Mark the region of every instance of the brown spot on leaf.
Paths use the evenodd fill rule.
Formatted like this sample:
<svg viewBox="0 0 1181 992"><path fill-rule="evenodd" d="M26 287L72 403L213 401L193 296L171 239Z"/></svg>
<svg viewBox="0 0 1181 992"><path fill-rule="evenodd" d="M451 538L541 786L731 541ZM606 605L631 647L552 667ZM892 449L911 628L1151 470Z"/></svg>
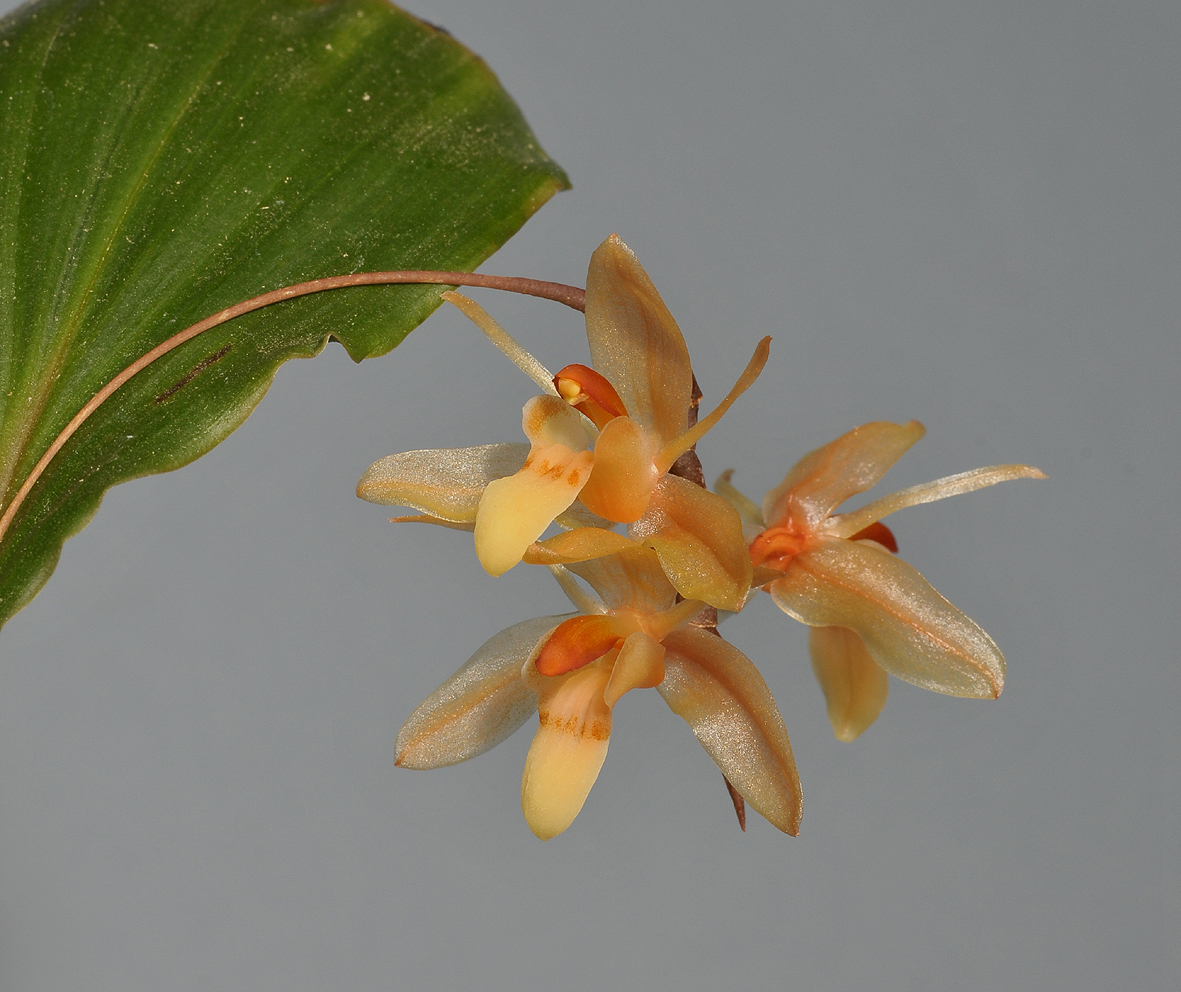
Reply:
<svg viewBox="0 0 1181 992"><path fill-rule="evenodd" d="M159 405L170 399L203 371L217 362L231 351L232 344L227 343L222 349L199 362L181 379L162 393L155 397L154 402Z"/></svg>

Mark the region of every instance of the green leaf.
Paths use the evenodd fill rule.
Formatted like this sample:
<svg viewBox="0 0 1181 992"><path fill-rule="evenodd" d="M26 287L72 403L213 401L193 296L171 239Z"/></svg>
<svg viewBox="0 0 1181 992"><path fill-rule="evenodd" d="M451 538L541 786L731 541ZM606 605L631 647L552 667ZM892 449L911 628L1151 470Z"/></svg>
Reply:
<svg viewBox="0 0 1181 992"><path fill-rule="evenodd" d="M340 273L415 268L472 270L498 248L551 194L568 185L484 63L445 33L379 0L51 0L22 7L0 23L0 490L5 508L58 433L99 389L139 356L183 328L244 299L296 282ZM85 526L111 484L184 465L215 446L247 418L285 359L313 356L335 337L356 361L388 352L438 305L439 286L348 288L276 304L216 327L168 354L129 381L69 440L23 502L0 543L0 624L22 607L49 578L65 539Z"/></svg>

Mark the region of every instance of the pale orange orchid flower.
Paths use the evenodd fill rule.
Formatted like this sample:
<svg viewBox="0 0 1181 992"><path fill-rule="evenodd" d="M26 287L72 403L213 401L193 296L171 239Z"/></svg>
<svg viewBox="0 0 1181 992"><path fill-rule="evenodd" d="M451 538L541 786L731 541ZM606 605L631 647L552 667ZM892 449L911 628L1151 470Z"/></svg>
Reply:
<svg viewBox="0 0 1181 992"><path fill-rule="evenodd" d="M577 496L587 509L607 521L631 525L633 534L656 551L672 583L682 595L730 610L739 609L748 592L752 573L741 540L741 520L725 501L683 479L667 474L673 463L711 429L761 372L768 356L769 338L764 338L733 389L708 416L689 427L693 377L687 348L677 324L634 254L615 234L593 253L587 275L586 326L593 368L577 364L564 367L552 378L559 395L598 429L589 476ZM516 562L543 531L541 523L547 509L524 480L512 479L491 485L484 499L495 502L498 524L488 527L487 552L480 547L481 522L477 521L477 550L484 556ZM602 528L587 528L559 537L560 549L550 545L545 554L525 559L567 564L618 551L620 536ZM521 543L526 531L504 528L507 540L499 541L499 519L512 520L508 507L522 514L523 495L539 508L529 543ZM564 481L555 476L548 486L557 490Z"/></svg>
<svg viewBox="0 0 1181 992"><path fill-rule="evenodd" d="M886 672L927 689L962 697L995 698L1002 692L1006 660L989 635L944 598L914 568L895 556L894 537L880 520L900 509L1019 478L1044 479L1042 471L1025 465L1002 465L978 469L901 490L849 513L834 513L849 497L871 488L926 430L914 420L904 425L880 422L861 426L801 459L759 507L734 489L726 472L714 487L738 509L746 525L755 580L783 611L813 628L810 647L815 669L829 705L829 717L837 737L851 741L872 723L886 701Z"/></svg>
<svg viewBox="0 0 1181 992"><path fill-rule="evenodd" d="M468 662L414 711L399 733L396 744L398 766L419 769L435 768L472 758L505 739L536 710L540 723L527 757L521 786L522 808L531 830L546 841L567 829L581 809L606 757L616 703L630 689L656 687L673 711L684 718L720 769L744 800L782 831L796 835L802 808L798 778L783 720L756 666L714 632L690 625L704 603L679 600L652 550L634 546L623 552L553 570L580 613L560 617L545 617L512 626L487 642ZM585 580L598 595L589 594L572 576Z"/></svg>
<svg viewBox="0 0 1181 992"><path fill-rule="evenodd" d="M555 519L567 526L579 520L589 524L563 545L566 564L617 551L619 535L607 529L612 523L629 524L657 554L680 594L729 610L738 610L749 592L752 571L741 536L741 520L727 501L667 472L677 458L700 440L759 375L767 359L770 338L764 338L733 389L711 413L690 428L688 421L693 379L688 352L679 328L634 254L615 234L593 253L587 276L585 324L594 368L570 364L553 376L473 301L457 293L444 293L547 393L526 403L522 424L530 444L407 453L382 459L365 472L357 494L370 501L410 505L425 511L423 516L400 518L474 528L477 554L488 573L498 575L515 565Z"/></svg>

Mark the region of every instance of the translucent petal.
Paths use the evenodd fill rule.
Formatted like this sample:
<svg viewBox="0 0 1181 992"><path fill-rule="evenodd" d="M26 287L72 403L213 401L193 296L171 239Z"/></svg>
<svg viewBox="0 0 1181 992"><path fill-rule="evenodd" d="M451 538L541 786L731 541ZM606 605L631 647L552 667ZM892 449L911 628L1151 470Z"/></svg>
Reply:
<svg viewBox="0 0 1181 992"><path fill-rule="evenodd" d="M558 565L584 561L629 550L637 545L617 532L596 528L583 527L571 530L539 543L532 544L522 558L528 564Z"/></svg>
<svg viewBox="0 0 1181 992"><path fill-rule="evenodd" d="M559 444L576 451L586 448L589 443L589 438L583 425L582 416L563 400L553 396L536 396L525 403L522 413L522 429L533 446L542 447Z"/></svg>
<svg viewBox="0 0 1181 992"><path fill-rule="evenodd" d="M544 693L539 700L539 727L529 750L522 778L521 799L523 812L531 829L541 840L548 840L564 831L575 819L598 775L607 752L611 727L611 712L604 700L603 693L611 668L592 664L565 677L553 691Z"/></svg>
<svg viewBox="0 0 1181 992"><path fill-rule="evenodd" d="M674 712L684 718L713 760L745 801L782 831L795 836L798 832L802 801L798 775L783 719L758 669L741 652L714 633L686 626L665 637L665 678L656 688Z"/></svg>
<svg viewBox="0 0 1181 992"><path fill-rule="evenodd" d="M809 650L815 675L826 699L828 716L836 738L845 741L853 741L875 721L885 705L888 692L888 678L886 673L871 657L859 636L848 628L824 626L811 628L809 634Z"/></svg>
<svg viewBox="0 0 1181 992"><path fill-rule="evenodd" d="M548 565L547 567L571 603L582 613L589 614L599 614L608 612L608 608L596 594L584 588L582 584L578 582L574 574L561 565Z"/></svg>
<svg viewBox="0 0 1181 992"><path fill-rule="evenodd" d="M763 505L763 514L768 526L781 525L791 518L803 532L814 530L842 503L853 495L871 488L888 470L926 431L916 420L903 425L876 421L854 429L831 443L808 454L791 469L781 484L767 493Z"/></svg>
<svg viewBox="0 0 1181 992"><path fill-rule="evenodd" d="M980 698L996 698L1004 685L1005 661L996 645L984 631L940 595L911 565L872 544L831 539L795 557L782 578L768 586L773 599L786 613L811 626L835 625L851 629L860 636L873 659L889 673L921 687L952 695Z"/></svg>
<svg viewBox="0 0 1181 992"><path fill-rule="evenodd" d="M371 464L358 483L357 496L378 504L412 506L440 519L458 523L474 523L481 495L491 481L515 474L521 468L529 454L529 444L516 443L486 445L468 448L409 451L389 456Z"/></svg>
<svg viewBox="0 0 1181 992"><path fill-rule="evenodd" d="M517 342L478 304L468 297L453 291L448 291L441 294L442 299L452 303L481 329L492 342L498 348L545 392L556 396L557 392L552 380L552 374L530 353Z"/></svg>
<svg viewBox="0 0 1181 992"><path fill-rule="evenodd" d="M609 530L613 523L593 513L579 502L575 502L555 518L555 522L565 529L573 529L581 527L596 527Z"/></svg>
<svg viewBox="0 0 1181 992"><path fill-rule="evenodd" d="M678 457L694 445L710 430L716 425L733 404L758 378L768 359L771 338L767 336L760 341L748 365L728 394L717 407L693 426L663 447L654 460L657 471L662 474L670 469Z"/></svg>
<svg viewBox="0 0 1181 992"><path fill-rule="evenodd" d="M750 589L753 571L738 512L723 498L679 477L664 476L654 492L648 510L641 522L644 543L656 551L666 575L680 594L689 599L698 599L722 609L740 611Z"/></svg>
<svg viewBox="0 0 1181 992"><path fill-rule="evenodd" d="M654 432L660 448L685 431L693 381L688 352L679 328L633 252L614 234L593 253L587 276L586 299L586 326L593 364L616 388L631 417Z"/></svg>
<svg viewBox="0 0 1181 992"><path fill-rule="evenodd" d="M567 615L535 618L509 627L486 641L461 668L428 697L409 717L398 734L395 745L398 766L415 769L429 769L462 762L491 748L512 734L536 709L537 695L526 686L521 677L522 666L538 642L565 619Z"/></svg>
<svg viewBox="0 0 1181 992"><path fill-rule="evenodd" d="M611 521L629 523L638 519L645 512L652 492L660 476L652 461L654 453L649 437L638 422L629 417L617 417L604 427L595 443L594 454L594 469L579 499L593 512Z"/></svg>
<svg viewBox="0 0 1181 992"><path fill-rule="evenodd" d="M475 525L475 546L480 563L492 576L500 575L519 562L524 552L544 531L553 520L575 500L590 474L594 456L588 451L573 451L561 443L544 447L534 447L521 470L514 475L489 483L480 500Z"/></svg>
<svg viewBox="0 0 1181 992"><path fill-rule="evenodd" d="M676 591L663 571L659 558L653 550L634 544L630 549L614 554L568 565L568 570L586 581L599 595L609 610L633 610L640 614L650 615L671 608L676 600Z"/></svg>
<svg viewBox="0 0 1181 992"><path fill-rule="evenodd" d="M1000 465L976 469L904 489L877 500L856 511L835 517L824 531L834 536L851 538L880 519L902 508L934 501L994 485L1000 482L1018 479L1045 479L1046 475L1034 467L1021 465Z"/></svg>
<svg viewBox="0 0 1181 992"><path fill-rule="evenodd" d="M709 607L703 601L691 599L682 599L673 606L666 610L651 614L639 616L639 623L642 630L656 640L661 641L672 631L692 622Z"/></svg>
<svg viewBox="0 0 1181 992"><path fill-rule="evenodd" d="M739 491L732 483L733 469L729 469L722 473L715 482L714 491L731 503L739 513L745 527L757 528L760 532L766 527L761 508L752 500Z"/></svg>

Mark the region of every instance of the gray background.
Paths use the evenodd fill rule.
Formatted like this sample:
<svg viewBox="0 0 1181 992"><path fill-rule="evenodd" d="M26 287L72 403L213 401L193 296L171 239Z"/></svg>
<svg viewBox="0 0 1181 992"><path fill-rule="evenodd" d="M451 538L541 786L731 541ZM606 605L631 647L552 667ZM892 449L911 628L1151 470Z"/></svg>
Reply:
<svg viewBox="0 0 1181 992"><path fill-rule="evenodd" d="M0 985L5 989L737 988L822 990L1171 989L1181 980L1178 487L1180 6L1168 2L546 3L539 0L423 0L413 8L485 56L574 183L483 268L581 283L591 249L614 229L635 249L683 326L710 407L729 387L761 334L775 335L768 371L700 448L708 475L736 466L739 486L760 497L799 455L866 420L920 418L930 433L888 477L890 489L989 463L1027 461L1049 472L1050 482L1014 483L892 517L905 557L992 634L1009 657L1009 684L995 704L946 699L896 682L879 723L851 746L833 740L807 660L805 631L762 598L724 630L765 671L792 735L807 804L800 838L784 837L755 815L741 835L714 765L655 693L632 693L619 705L608 763L575 827L547 845L534 840L519 814L519 777L530 731L464 766L425 774L394 769L392 739L409 711L493 632L563 605L547 575L521 568L496 581L479 571L466 534L385 523L388 512L354 498L354 482L373 459L403 449L516 440L530 384L454 312L441 311L391 356L355 367L339 349L282 368L268 398L240 431L192 467L114 489L37 600L0 633ZM480 300L551 367L586 359L579 317L553 304L483 293Z"/></svg>

